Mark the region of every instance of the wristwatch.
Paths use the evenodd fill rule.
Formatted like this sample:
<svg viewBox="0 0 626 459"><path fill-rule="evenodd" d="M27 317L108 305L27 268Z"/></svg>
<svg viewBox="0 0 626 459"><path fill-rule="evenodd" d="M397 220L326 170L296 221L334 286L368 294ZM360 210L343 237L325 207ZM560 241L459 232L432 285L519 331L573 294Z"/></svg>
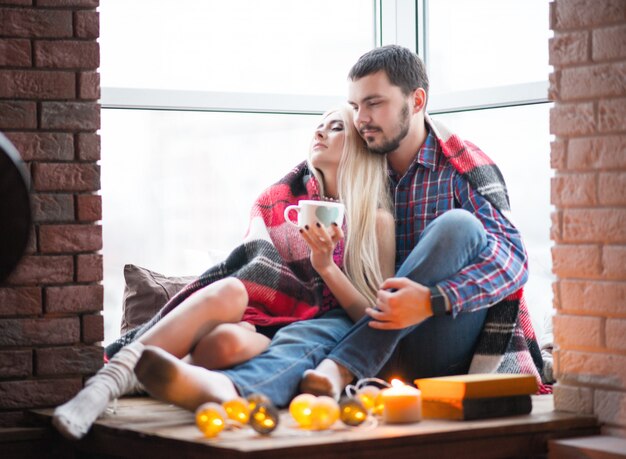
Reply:
<svg viewBox="0 0 626 459"><path fill-rule="evenodd" d="M446 307L446 300L444 296L438 288L435 286L429 288L431 295L431 308L434 316L439 316L448 315L449 313Z"/></svg>

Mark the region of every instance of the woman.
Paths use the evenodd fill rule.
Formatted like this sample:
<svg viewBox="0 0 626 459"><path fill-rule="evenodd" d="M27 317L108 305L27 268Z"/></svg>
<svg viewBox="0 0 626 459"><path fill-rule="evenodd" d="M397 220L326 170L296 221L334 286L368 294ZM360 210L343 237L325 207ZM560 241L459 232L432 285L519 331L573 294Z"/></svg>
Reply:
<svg viewBox="0 0 626 459"><path fill-rule="evenodd" d="M55 410L53 424L69 438L81 438L112 399L129 392L137 386L135 372L149 392L156 397L192 410L207 400L231 398L228 385L212 385L214 379L226 376L206 369L226 368L249 359L265 350L277 329L291 322L313 318L339 305L352 321L362 317L366 308L375 302L377 288L394 270L395 244L390 199L387 193L385 159L369 153L353 125L350 108L343 107L325 113L312 139L308 164L303 163L261 195L253 209L247 237L242 246L234 250L226 261L210 269L173 298L154 319L122 342L127 343L75 398ZM347 238L340 227L331 226L328 230L321 225L297 230L283 220L283 210L287 205L296 203L300 199L338 199L346 205ZM350 324L344 319L337 322L337 330L347 330Z"/></svg>

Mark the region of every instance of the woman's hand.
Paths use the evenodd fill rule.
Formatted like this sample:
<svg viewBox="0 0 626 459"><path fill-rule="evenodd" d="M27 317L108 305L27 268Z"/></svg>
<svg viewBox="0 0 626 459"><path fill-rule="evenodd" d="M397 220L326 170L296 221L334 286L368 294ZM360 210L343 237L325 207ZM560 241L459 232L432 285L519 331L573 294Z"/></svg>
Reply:
<svg viewBox="0 0 626 459"><path fill-rule="evenodd" d="M311 227L307 225L304 229L300 229L300 233L311 250L311 254L310 258L313 267L319 274L323 276L324 272L334 265L333 254L335 248L337 244L344 236L342 229L334 223L327 229L319 223Z"/></svg>

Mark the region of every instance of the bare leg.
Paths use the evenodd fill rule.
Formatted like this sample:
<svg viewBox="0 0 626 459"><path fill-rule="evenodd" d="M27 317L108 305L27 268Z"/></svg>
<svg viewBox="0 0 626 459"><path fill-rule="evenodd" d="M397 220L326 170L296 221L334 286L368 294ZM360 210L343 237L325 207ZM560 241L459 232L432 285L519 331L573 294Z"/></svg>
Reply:
<svg viewBox="0 0 626 459"><path fill-rule="evenodd" d="M220 403L235 398L238 394L233 384L225 375L185 363L176 357L157 347L147 345L135 368L135 373L150 395L158 399L181 407L193 411L203 403L211 401Z"/></svg>
<svg viewBox="0 0 626 459"><path fill-rule="evenodd" d="M180 358L189 353L200 339L221 323L240 321L248 300L247 292L241 281L233 278L227 278L214 283L193 294L159 322L137 341L123 348L109 363L87 382L86 387L73 399L57 408L53 417L53 423L61 433L69 438L77 439L85 435L99 415L104 411L111 400L127 393L137 384L133 370L144 345L155 345L167 350Z"/></svg>
<svg viewBox="0 0 626 459"><path fill-rule="evenodd" d="M187 362L208 369L217 369L228 368L251 359L264 351L269 345L270 339L256 331L254 326L245 322L237 324L220 324L210 333L202 338L193 349Z"/></svg>
<svg viewBox="0 0 626 459"><path fill-rule="evenodd" d="M310 393L316 395L325 395L330 396L338 400L344 388L353 380L354 376L344 367L329 359L324 359L315 370L308 370L304 372L300 387L301 392L306 393Z"/></svg>
<svg viewBox="0 0 626 459"><path fill-rule="evenodd" d="M219 325L225 323L235 323L240 321L248 301L247 292L242 282L234 278L227 278L216 282L194 293L138 339L145 345L157 346L179 358L182 358L193 350L197 343Z"/></svg>

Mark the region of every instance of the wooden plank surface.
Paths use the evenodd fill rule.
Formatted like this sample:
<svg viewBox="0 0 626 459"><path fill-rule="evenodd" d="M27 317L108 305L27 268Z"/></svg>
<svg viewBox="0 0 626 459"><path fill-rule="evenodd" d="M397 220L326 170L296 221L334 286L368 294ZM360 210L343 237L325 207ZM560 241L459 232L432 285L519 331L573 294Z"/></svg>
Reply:
<svg viewBox="0 0 626 459"><path fill-rule="evenodd" d="M77 450L119 457L170 457L174 454L179 457L240 458L325 457L374 457L389 456L394 458L415 457L416 452L438 456L458 454L462 457L530 457L547 453L548 439L596 434L600 431L595 417L554 412L552 396L533 396L533 411L529 415L474 421L425 420L418 423L406 425L385 425L373 418L362 426L350 428L339 422L328 431L308 431L297 428L289 414L283 410L279 427L270 436L261 436L249 427L224 431L215 439L206 439L195 426L193 413L147 398L126 398L118 400L115 414L110 410L99 419L85 439L75 443ZM51 410L38 410L37 415L49 421Z"/></svg>
<svg viewBox="0 0 626 459"><path fill-rule="evenodd" d="M612 437L604 435L598 435L590 437L582 437L570 439L551 440L549 443L549 459L582 458L605 459L626 459L626 438Z"/></svg>

